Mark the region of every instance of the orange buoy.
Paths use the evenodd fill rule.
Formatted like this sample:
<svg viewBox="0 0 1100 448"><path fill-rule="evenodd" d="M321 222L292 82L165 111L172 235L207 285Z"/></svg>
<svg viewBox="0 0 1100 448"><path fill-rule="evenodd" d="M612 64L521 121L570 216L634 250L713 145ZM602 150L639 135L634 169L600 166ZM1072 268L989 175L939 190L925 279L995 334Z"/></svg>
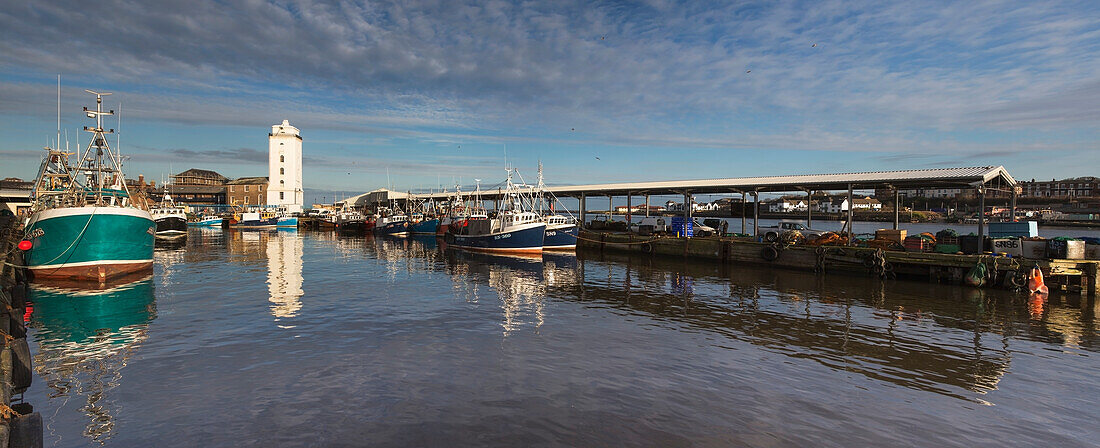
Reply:
<svg viewBox="0 0 1100 448"><path fill-rule="evenodd" d="M1028 289L1031 294L1047 294L1049 290L1048 289L1044 282L1041 270L1036 265L1031 271L1028 282Z"/></svg>

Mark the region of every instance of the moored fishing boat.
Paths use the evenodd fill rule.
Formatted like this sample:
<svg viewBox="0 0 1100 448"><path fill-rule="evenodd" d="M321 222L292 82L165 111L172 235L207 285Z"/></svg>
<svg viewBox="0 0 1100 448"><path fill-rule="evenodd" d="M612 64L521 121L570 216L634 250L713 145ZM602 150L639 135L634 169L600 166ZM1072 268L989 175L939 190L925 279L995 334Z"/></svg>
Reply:
<svg viewBox="0 0 1100 448"><path fill-rule="evenodd" d="M186 239L187 233L187 226L186 213L183 207L175 205L170 196L166 193L161 203L155 207L151 208L150 212L156 224L155 238L159 240L170 241L174 241Z"/></svg>
<svg viewBox="0 0 1100 448"><path fill-rule="evenodd" d="M546 225L544 244L544 249L549 250L571 250L576 248L578 234L579 230L575 220L565 216L559 215L550 215L542 217Z"/></svg>
<svg viewBox="0 0 1100 448"><path fill-rule="evenodd" d="M409 233L416 234L420 234L435 235L440 224L440 220L437 218L426 218L421 215L414 215L409 226Z"/></svg>
<svg viewBox="0 0 1100 448"><path fill-rule="evenodd" d="M361 233L365 231L365 225L366 219L360 212L350 209L346 209L340 211L336 216L336 226L337 230L343 233Z"/></svg>
<svg viewBox="0 0 1100 448"><path fill-rule="evenodd" d="M572 250L576 248L579 229L575 217L552 213L557 200L551 193L547 192L544 183L542 165L540 161L538 171L535 199L539 211L542 215L543 204L548 204L551 214L542 216L542 220L547 224L544 245L544 250Z"/></svg>
<svg viewBox="0 0 1100 448"><path fill-rule="evenodd" d="M445 240L450 246L475 251L522 254L538 254L542 252L545 235L546 224L537 213L523 210L524 199L512 182L512 170L508 170L503 209L498 211L495 217L490 218L478 216L471 216L459 222L452 222Z"/></svg>
<svg viewBox="0 0 1100 448"><path fill-rule="evenodd" d="M396 215L386 216L378 219L374 229L374 233L380 235L406 236L409 231L409 222L407 216L403 214L394 214Z"/></svg>
<svg viewBox="0 0 1100 448"><path fill-rule="evenodd" d="M451 246L476 251L508 253L521 253L536 254L542 252L546 226L537 214L530 212L517 212L503 211L493 218L473 217L452 224L449 230L447 241Z"/></svg>
<svg viewBox="0 0 1100 448"><path fill-rule="evenodd" d="M270 229L276 227L278 218L271 212L246 212L240 214L240 218L238 218L236 223L230 225L231 228L244 229Z"/></svg>
<svg viewBox="0 0 1100 448"><path fill-rule="evenodd" d="M156 225L149 212L136 207L132 200L121 169L121 159L110 147L105 136L115 130L104 130L102 117L114 112L102 110L102 97L110 94L87 91L96 96L96 110L84 109L87 117L95 119L95 126L83 128L94 136L76 166L69 166L69 153L49 148L36 179L32 212L25 225L25 234L31 248L25 252L26 263L36 279L62 279L104 281L121 276L151 269Z"/></svg>
<svg viewBox="0 0 1100 448"><path fill-rule="evenodd" d="M219 216L209 215L204 215L195 221L191 221L187 223L188 226L197 227L221 227L223 222L223 218Z"/></svg>

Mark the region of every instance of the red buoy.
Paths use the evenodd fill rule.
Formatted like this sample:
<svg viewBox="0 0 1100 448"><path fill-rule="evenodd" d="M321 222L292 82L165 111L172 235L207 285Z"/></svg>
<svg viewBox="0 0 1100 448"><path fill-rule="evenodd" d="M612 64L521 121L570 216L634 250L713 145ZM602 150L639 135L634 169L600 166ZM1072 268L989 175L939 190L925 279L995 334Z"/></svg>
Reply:
<svg viewBox="0 0 1100 448"><path fill-rule="evenodd" d="M31 249L32 247L32 242L28 240L23 240L18 243L18 248L21 250L26 251Z"/></svg>

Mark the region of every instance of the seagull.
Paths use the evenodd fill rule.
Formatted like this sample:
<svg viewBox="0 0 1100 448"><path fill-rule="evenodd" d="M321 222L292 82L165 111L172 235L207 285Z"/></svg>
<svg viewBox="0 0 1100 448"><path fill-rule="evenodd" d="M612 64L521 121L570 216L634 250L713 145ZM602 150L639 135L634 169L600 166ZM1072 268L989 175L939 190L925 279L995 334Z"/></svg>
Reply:
<svg viewBox="0 0 1100 448"><path fill-rule="evenodd" d="M810 46L812 47L816 47L816 43L814 43Z"/></svg>
<svg viewBox="0 0 1100 448"><path fill-rule="evenodd" d="M601 40L605 40L607 36L608 35L603 35L602 37L601 35Z"/></svg>
<svg viewBox="0 0 1100 448"><path fill-rule="evenodd" d="M575 128L571 128L571 131L575 131Z"/></svg>
<svg viewBox="0 0 1100 448"><path fill-rule="evenodd" d="M747 70L746 73L746 74L751 73L751 70Z"/></svg>
<svg viewBox="0 0 1100 448"><path fill-rule="evenodd" d="M594 157L598 160L601 160L598 156Z"/></svg>

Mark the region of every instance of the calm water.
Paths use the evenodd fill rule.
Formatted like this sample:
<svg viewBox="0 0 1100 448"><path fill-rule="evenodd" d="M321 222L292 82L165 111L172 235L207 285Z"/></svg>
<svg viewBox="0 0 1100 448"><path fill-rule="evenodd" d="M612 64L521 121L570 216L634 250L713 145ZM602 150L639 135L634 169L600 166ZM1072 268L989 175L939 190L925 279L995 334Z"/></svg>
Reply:
<svg viewBox="0 0 1100 448"><path fill-rule="evenodd" d="M551 446L1094 446L1100 437L1096 307L1071 294L1037 302L1009 292L762 269L704 263L593 254L525 259L496 257L443 249L432 239L341 238L328 233L192 231L185 248L157 250L154 274L111 289L82 292L36 287L29 322L37 376L26 397L45 417L47 446Z"/></svg>

